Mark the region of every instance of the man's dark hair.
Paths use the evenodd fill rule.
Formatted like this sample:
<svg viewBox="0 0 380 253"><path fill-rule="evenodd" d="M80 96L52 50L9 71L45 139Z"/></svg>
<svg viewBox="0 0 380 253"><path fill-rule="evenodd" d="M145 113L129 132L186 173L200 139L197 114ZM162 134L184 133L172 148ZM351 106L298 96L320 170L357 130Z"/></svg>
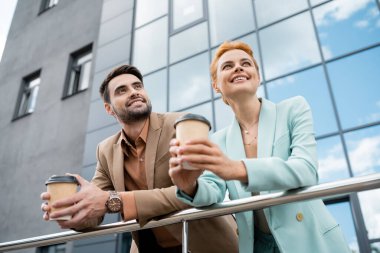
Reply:
<svg viewBox="0 0 380 253"><path fill-rule="evenodd" d="M121 65L110 72L102 83L99 89L100 95L102 98L104 102L111 103L110 98L108 86L109 82L114 78L120 75L125 74L130 74L136 76L143 84L143 78L141 72L135 67L131 65Z"/></svg>

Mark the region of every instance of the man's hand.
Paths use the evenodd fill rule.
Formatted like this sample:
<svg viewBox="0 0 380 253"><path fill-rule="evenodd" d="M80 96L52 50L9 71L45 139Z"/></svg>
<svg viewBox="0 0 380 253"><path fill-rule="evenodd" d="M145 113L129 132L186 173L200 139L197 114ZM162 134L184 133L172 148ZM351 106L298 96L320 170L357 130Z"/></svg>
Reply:
<svg viewBox="0 0 380 253"><path fill-rule="evenodd" d="M57 221L61 228L71 228L76 229L83 228L90 220L97 219L103 216L106 212L106 208L105 204L109 196L108 192L102 190L96 186L87 181L78 175L71 175L76 177L78 181L80 186L80 190L72 196L55 202L51 205L55 208L59 208L67 206L71 206L61 210L50 213L50 206L45 203L40 206L44 212L43 219L48 220L50 216L50 218L56 218L67 215L71 215L73 219L66 221ZM48 193L42 193L41 198L46 201L51 197Z"/></svg>

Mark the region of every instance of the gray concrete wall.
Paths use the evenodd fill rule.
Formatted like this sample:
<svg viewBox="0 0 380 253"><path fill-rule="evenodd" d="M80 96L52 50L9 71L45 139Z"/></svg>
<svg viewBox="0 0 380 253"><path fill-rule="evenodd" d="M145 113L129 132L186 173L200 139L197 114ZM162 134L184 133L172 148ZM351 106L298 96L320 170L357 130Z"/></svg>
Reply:
<svg viewBox="0 0 380 253"><path fill-rule="evenodd" d="M44 182L51 174L62 174L66 172L80 173L82 168L92 88L65 100L61 99L65 82L69 58L71 53L91 43L96 50L103 0L60 0L57 6L39 15L41 0L18 1L0 67L0 201L0 242L63 231L53 222L44 222L42 218L40 193L45 190ZM12 121L22 78L41 68L41 82L35 112L18 120ZM97 51L94 50L94 59Z"/></svg>

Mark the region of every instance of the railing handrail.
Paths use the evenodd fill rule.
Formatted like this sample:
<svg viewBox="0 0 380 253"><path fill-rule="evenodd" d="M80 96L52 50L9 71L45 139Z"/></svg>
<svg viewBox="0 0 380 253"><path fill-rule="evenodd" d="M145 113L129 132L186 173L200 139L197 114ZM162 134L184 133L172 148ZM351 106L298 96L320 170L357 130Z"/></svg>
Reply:
<svg viewBox="0 0 380 253"><path fill-rule="evenodd" d="M0 243L0 252L57 244L75 240L115 233L130 232L134 231L179 223L186 220L187 221L213 217L250 210L255 210L277 205L306 200L339 195L380 188L380 173L370 175L346 179L288 191L273 193L235 200L213 205L208 207L186 209L163 219L150 221L142 228L135 220L126 222L118 222L99 226L85 232L81 232L69 231L34 237L18 240Z"/></svg>

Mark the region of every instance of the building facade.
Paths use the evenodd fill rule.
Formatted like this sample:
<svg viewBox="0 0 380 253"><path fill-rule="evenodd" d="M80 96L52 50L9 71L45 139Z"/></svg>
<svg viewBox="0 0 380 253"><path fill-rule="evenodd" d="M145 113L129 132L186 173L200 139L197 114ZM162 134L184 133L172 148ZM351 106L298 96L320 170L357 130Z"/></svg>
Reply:
<svg viewBox="0 0 380 253"><path fill-rule="evenodd" d="M8 205L1 205L0 242L61 231L56 225L41 221L39 193L44 189L44 182L52 173L77 172L90 180L96 165L95 151L97 143L120 129L118 123L105 113L97 90L108 71L121 64L130 63L136 65L143 73L145 86L151 98L154 112L185 111L202 114L212 122L213 131L223 128L231 122L233 112L211 88L208 68L215 50L224 40L241 40L251 45L260 67L261 81L259 95L275 102L297 95L303 95L311 105L318 147L320 183L380 172L380 64L380 0L295 0L289 1L263 0L94 0L35 0L18 2L0 68L0 132L1 200ZM329 209L340 224L352 251L364 253L380 251L380 205L377 200L380 190L371 190L326 200ZM87 239L67 244L36 249L41 252L126 252L130 241L129 233ZM105 222L117 221L118 217L109 215Z"/></svg>

